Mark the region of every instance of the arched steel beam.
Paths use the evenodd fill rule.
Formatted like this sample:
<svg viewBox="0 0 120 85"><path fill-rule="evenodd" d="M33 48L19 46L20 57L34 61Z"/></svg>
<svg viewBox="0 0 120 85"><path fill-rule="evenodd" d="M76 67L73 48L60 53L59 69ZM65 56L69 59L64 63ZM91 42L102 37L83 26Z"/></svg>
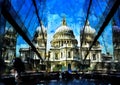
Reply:
<svg viewBox="0 0 120 85"><path fill-rule="evenodd" d="M88 7L86 19L84 24L82 37L81 42L81 47L82 47L84 36L84 32L86 24L88 19L91 6L92 2L92 0L89 1L89 6Z"/></svg>
<svg viewBox="0 0 120 85"><path fill-rule="evenodd" d="M97 35L96 36L94 40L89 48L90 49L86 52L88 53L86 54L84 59L83 62L84 63L88 55L90 50L91 50L92 47L100 36L104 30L105 28L108 24L111 19L117 10L120 4L120 0L116 0L108 15L107 15L105 20L101 27L100 26L100 30L99 30Z"/></svg>

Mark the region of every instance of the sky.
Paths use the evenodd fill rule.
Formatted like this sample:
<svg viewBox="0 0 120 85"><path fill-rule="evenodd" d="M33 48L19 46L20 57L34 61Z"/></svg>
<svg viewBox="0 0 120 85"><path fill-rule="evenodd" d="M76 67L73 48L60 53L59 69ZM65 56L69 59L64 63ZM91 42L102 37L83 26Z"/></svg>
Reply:
<svg viewBox="0 0 120 85"><path fill-rule="evenodd" d="M63 18L64 17L66 18L67 26L69 27L73 30L75 37L78 41L78 47L80 44L80 30L83 29L84 24L86 19L89 2L90 0L52 0L34 0L36 1L36 5L38 9L39 18L42 20L44 26L46 27L47 31L48 35L47 33L48 41L47 47L48 51L50 47L50 42L52 39L56 29L60 26ZM28 38L29 36L33 37L36 29L40 24L39 23L32 0L11 0L11 3L13 7L24 24L24 25L28 31L26 34L28 34ZM92 2L89 13L88 20L90 24L91 27L96 30L96 35L100 28L100 27L105 19L105 18L112 6L114 1L106 0L92 0ZM102 48L102 52L105 53L106 53L105 47L106 48L108 52L113 53L112 38L112 21L110 21L108 25L98 40L99 40L100 43ZM19 48L26 47L28 47L28 44L23 40L21 36L18 36L17 41L17 48L16 53L17 51L17 56L19 56ZM106 3L110 2L109 3L109 4Z"/></svg>

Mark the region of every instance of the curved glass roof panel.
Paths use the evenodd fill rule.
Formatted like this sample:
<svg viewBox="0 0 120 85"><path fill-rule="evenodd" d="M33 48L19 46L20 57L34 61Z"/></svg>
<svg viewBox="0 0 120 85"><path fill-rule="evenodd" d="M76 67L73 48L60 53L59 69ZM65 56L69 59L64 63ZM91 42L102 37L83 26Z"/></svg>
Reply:
<svg viewBox="0 0 120 85"><path fill-rule="evenodd" d="M80 34L80 30L84 29L87 19L88 20L90 24L90 26L96 30L96 34L98 34L99 31L110 11L114 5L117 0L68 0L70 1L62 0L7 0L9 1L2 0L6 2L6 6L8 7L11 14L14 18L14 19L24 32L30 40L31 42L32 40L37 27L40 26L41 26L41 22L47 29L48 37L48 41L52 40L50 39L52 38L48 35L53 35L55 31L61 24L63 17L67 18L66 19L67 25L72 29L75 34L76 37L80 44L79 38ZM104 30L99 38L99 40L102 45L105 44L107 49L109 52L113 51L108 49L107 47L111 46L112 40L112 19L114 19L114 21L116 24L116 25L120 26L120 6L117 10L117 11L114 16ZM18 36L17 40L17 44L23 44L25 43L23 39L23 42L21 36ZM108 40L108 37L107 36L111 36ZM111 49L113 48L111 47L110 47ZM48 43L49 45L49 42Z"/></svg>

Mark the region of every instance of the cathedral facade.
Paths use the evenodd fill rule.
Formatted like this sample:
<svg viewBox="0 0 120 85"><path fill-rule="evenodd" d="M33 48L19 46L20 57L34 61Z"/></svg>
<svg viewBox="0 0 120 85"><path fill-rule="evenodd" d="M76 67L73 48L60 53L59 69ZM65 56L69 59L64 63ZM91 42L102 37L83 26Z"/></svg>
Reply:
<svg viewBox="0 0 120 85"><path fill-rule="evenodd" d="M99 67L102 61L101 48L99 41L96 41L96 42L92 47L90 51L89 50L90 46L92 45L92 41L93 42L96 35L96 33L95 29L90 26L89 21L88 20L87 23L85 27L85 28L83 28L80 33L80 40L82 44L80 48L81 60L82 61L84 61L81 63L85 62L83 63L87 65L92 69L96 69L101 68ZM87 56L87 52L89 51L89 53ZM84 29L84 35L83 33L83 29ZM85 57L86 55L86 59Z"/></svg>
<svg viewBox="0 0 120 85"><path fill-rule="evenodd" d="M54 34L53 39L50 43L51 44L50 53L50 57L49 61L51 62L51 70L77 70L77 64L78 64L80 60L79 53L79 47L77 46L78 44L77 38L76 40L73 32L72 29L68 27L65 19L63 19L62 24L60 27L58 27Z"/></svg>
<svg viewBox="0 0 120 85"><path fill-rule="evenodd" d="M17 37L17 33L13 27L12 26L7 30L6 30L3 41L4 41L2 51L2 56L4 60L7 64L10 64L11 61L12 63L12 61L16 56L16 43Z"/></svg>
<svg viewBox="0 0 120 85"><path fill-rule="evenodd" d="M47 59L46 58L46 53L47 55L46 51L47 37L47 33L46 29L43 25L38 27L37 27L33 41L34 44L36 48L40 54L43 60ZM35 59L39 59L37 55L35 53L34 58Z"/></svg>
<svg viewBox="0 0 120 85"><path fill-rule="evenodd" d="M37 27L35 32L34 35L32 42L36 48L37 50L40 54L41 57L45 62L46 58L46 53L47 55L46 50L47 36L47 32L45 26L44 28L43 24L40 24L42 25ZM19 53L20 51L20 56L22 60L23 61L27 63L31 63L32 65L32 67L38 67L38 68L41 66L38 66L44 62L41 62L41 60L37 55L31 48L32 47L27 47L29 48L20 48Z"/></svg>
<svg viewBox="0 0 120 85"><path fill-rule="evenodd" d="M42 25L41 27L37 27L34 37L33 42L41 56L44 61L44 64L46 64L47 68L51 68L48 70L53 71L64 71L71 70L73 71L80 70L82 65L83 65L83 60L86 59L85 60L85 61L84 64L91 68L95 68L98 67L99 69L99 65L102 61L101 52L101 47L99 42L97 41L90 51L87 57L85 58L87 51L88 51L93 41L96 34L96 33L95 29L90 26L88 21L87 23L84 30L84 39L82 39L83 33L83 28L80 32L80 42L82 42L82 46L80 46L79 48L77 39L76 39L73 31L67 24L65 18L62 21L62 22L61 26L58 27L55 32L53 36L53 38L50 43L51 46L47 54L46 50L47 34L46 28ZM24 49L24 48L20 50L20 51L22 55L21 57L23 57L24 54L24 59L27 56L34 60L34 62L36 61L39 66L42 62L41 62L39 57L33 52L31 48ZM25 51L27 50L28 52Z"/></svg>

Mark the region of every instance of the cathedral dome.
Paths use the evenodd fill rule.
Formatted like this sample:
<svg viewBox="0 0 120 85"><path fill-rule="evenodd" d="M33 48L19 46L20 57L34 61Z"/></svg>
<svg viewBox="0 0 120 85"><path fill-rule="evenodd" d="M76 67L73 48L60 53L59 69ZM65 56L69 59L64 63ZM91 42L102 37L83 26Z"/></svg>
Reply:
<svg viewBox="0 0 120 85"><path fill-rule="evenodd" d="M88 20L87 23L85 27L84 33L87 34L95 34L96 33L95 29L90 26ZM83 33L83 30L81 30L81 33Z"/></svg>
<svg viewBox="0 0 120 85"><path fill-rule="evenodd" d="M74 41L75 37L72 29L67 26L65 18L63 18L62 23L63 24L59 27L57 29L55 32L54 37L53 35L54 40L68 39L73 39Z"/></svg>
<svg viewBox="0 0 120 85"><path fill-rule="evenodd" d="M55 32L55 34L53 36L53 41L52 39L51 44L54 48L54 46L64 46L62 45L67 43L66 42L70 44L75 44L71 46L77 46L78 43L77 40L76 40L72 29L67 26L65 18L62 20L62 25L60 27L59 26Z"/></svg>
<svg viewBox="0 0 120 85"><path fill-rule="evenodd" d="M116 32L120 32L120 28L117 26L113 26L113 31Z"/></svg>
<svg viewBox="0 0 120 85"><path fill-rule="evenodd" d="M66 21L67 20L63 19L62 24L62 26L58 27L56 31L55 30L55 34L61 34L59 33L64 34L73 34L73 33L72 29L67 26Z"/></svg>
<svg viewBox="0 0 120 85"><path fill-rule="evenodd" d="M72 31L68 26L64 25L61 25L63 26L58 27L56 31L55 32L55 33L68 32Z"/></svg>
<svg viewBox="0 0 120 85"><path fill-rule="evenodd" d="M40 26L37 27L36 32L40 34L41 34L43 30L43 33L46 33L46 29L42 24L42 27Z"/></svg>
<svg viewBox="0 0 120 85"><path fill-rule="evenodd" d="M37 43L39 41L43 39L46 39L47 37L47 32L46 28L42 25L43 26L38 26L36 29L35 34L34 32L34 37L33 42Z"/></svg>
<svg viewBox="0 0 120 85"><path fill-rule="evenodd" d="M8 30L8 32L14 32L15 31L13 27L11 26Z"/></svg>

